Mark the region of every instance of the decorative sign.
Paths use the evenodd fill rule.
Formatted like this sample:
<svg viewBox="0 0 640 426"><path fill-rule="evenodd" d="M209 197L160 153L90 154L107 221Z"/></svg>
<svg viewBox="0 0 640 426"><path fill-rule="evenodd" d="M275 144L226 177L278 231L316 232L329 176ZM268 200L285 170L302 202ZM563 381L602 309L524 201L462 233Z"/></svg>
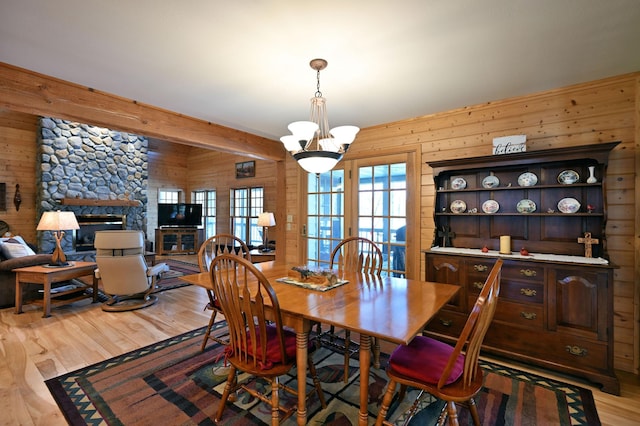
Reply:
<svg viewBox="0 0 640 426"><path fill-rule="evenodd" d="M514 135L510 136L500 137L493 139L493 155L511 154L512 153L526 152L526 135Z"/></svg>

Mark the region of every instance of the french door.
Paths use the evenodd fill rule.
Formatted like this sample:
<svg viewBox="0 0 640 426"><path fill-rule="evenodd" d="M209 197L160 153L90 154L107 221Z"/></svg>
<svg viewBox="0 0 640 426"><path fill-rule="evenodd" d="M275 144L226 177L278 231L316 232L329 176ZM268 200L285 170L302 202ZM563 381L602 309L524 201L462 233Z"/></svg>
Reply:
<svg viewBox="0 0 640 426"><path fill-rule="evenodd" d="M406 225L410 212L407 208L408 190L407 171L413 169L407 163L408 155L403 154L385 158L383 163L377 159L365 159L341 162L335 170L318 175L310 174L308 178L307 193L307 261L322 267L328 267L332 250L344 237L359 236L367 238L375 242L384 254L383 275L404 276L406 269Z"/></svg>

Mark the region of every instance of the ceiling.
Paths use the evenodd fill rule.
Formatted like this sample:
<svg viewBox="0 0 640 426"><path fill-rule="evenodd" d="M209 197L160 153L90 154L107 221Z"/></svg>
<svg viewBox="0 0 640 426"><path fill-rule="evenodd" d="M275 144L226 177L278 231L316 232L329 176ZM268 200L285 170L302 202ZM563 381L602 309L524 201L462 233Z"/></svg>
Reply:
<svg viewBox="0 0 640 426"><path fill-rule="evenodd" d="M366 127L636 71L640 71L640 0L351 0L328 0L317 2L294 0L135 0L19 0L0 0L0 61L197 118L274 139L288 133L288 122L308 119L309 101L316 91L316 73L308 65L314 57L325 58L329 64L320 77L331 126L350 124Z"/></svg>

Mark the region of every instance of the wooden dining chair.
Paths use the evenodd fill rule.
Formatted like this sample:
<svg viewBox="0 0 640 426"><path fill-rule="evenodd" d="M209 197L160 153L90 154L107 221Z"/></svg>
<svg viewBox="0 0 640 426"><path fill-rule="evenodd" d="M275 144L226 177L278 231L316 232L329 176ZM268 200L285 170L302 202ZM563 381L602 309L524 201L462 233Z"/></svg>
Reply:
<svg viewBox="0 0 640 426"><path fill-rule="evenodd" d="M296 411L297 407L283 407L279 399L279 391L284 390L297 396L296 390L279 382L279 377L289 372L296 364L297 337L294 331L284 327L278 298L268 279L249 260L230 254L220 254L211 263L211 280L220 305L227 321L230 337L230 343L225 352L225 358L230 364L230 369L215 419L216 423L221 419L230 395L241 389L253 396L271 405L272 425L277 425ZM323 409L326 404L311 354L315 346L309 345L308 367L315 387L305 396L308 397L316 391ZM249 374L252 379L259 378L269 380L271 384L271 395L261 392L261 386L252 385L252 380L237 380L237 372ZM280 411L284 413L281 418Z"/></svg>
<svg viewBox="0 0 640 426"><path fill-rule="evenodd" d="M401 384L399 400L403 399L408 386L422 390L410 410L409 419L414 415L422 392L426 392L448 403L442 413L439 424L443 424L448 415L449 425L458 425L456 403L468 405L475 426L480 426L480 421L474 398L483 387L483 372L478 363L478 358L483 340L494 316L500 290L500 283L503 260L498 259L490 272L459 337L455 347L426 336L417 336L409 344L397 347L390 356L386 372L390 380L377 417L376 426L391 424L385 420L397 384Z"/></svg>
<svg viewBox="0 0 640 426"><path fill-rule="evenodd" d="M333 269L338 268L338 276L343 271L359 272L376 276L380 276L382 271L383 261L382 253L378 246L372 241L363 237L349 237L342 240L332 251L330 267ZM321 324L317 324L317 338L319 343L344 352L344 383L348 382L349 374L349 360L352 355L358 352L359 348L359 344L355 341L351 341L350 330L344 330L344 344L340 344L341 340L336 335L334 325L326 332L322 332L321 328ZM374 356L373 357L374 366L379 369L379 359L380 347L377 339L373 339L372 347Z"/></svg>
<svg viewBox="0 0 640 426"><path fill-rule="evenodd" d="M245 242L241 239L231 234L218 234L208 238L200 247L197 255L200 272L209 272L209 268L212 261L218 254L235 254L246 258L251 262L251 257L249 249ZM213 334L213 326L218 313L223 313L213 291L206 289L209 301L205 307L205 310L212 310L211 316L206 330L201 348L203 352L208 341L212 340L222 344L228 344L228 340L222 338Z"/></svg>

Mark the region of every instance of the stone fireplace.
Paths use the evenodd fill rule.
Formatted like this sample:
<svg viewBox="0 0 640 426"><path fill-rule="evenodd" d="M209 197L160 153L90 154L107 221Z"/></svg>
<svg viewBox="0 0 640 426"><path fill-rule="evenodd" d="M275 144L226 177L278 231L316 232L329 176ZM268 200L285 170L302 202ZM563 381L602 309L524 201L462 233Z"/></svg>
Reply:
<svg viewBox="0 0 640 426"><path fill-rule="evenodd" d="M148 141L145 137L65 120L44 117L40 119L38 191L38 217L44 212L56 210L73 211L82 229L77 232L67 232L62 242L62 248L71 260L91 260L93 249L93 233L96 227L139 230L146 230L148 171ZM55 246L55 240L50 232L40 232L38 236L38 250L44 253L51 253ZM88 217L103 218L102 223L87 223ZM113 223L116 217L120 218L119 223Z"/></svg>

